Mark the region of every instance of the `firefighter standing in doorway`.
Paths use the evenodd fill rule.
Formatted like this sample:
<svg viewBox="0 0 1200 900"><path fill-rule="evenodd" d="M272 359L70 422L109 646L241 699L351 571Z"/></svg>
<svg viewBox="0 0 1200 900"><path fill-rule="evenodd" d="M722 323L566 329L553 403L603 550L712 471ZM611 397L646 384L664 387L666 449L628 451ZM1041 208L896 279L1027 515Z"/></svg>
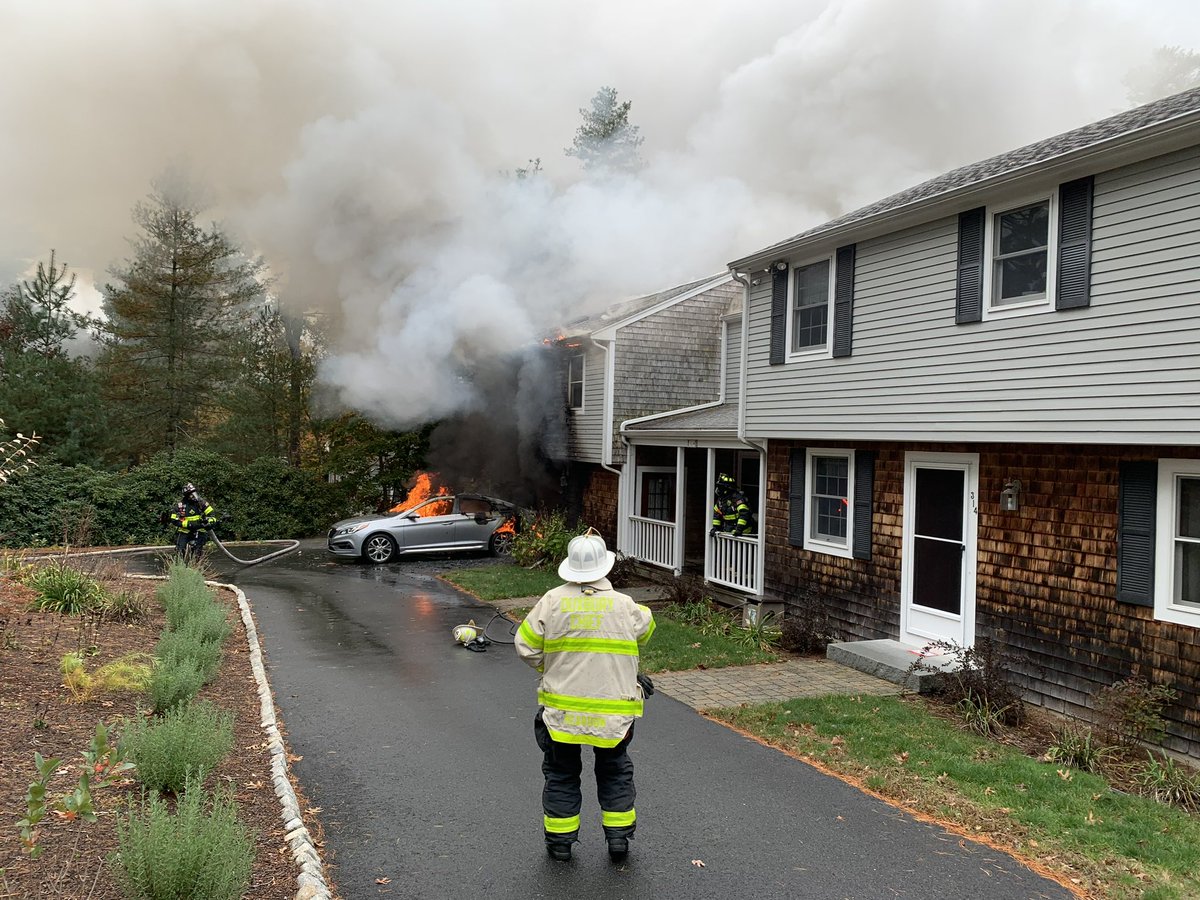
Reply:
<svg viewBox="0 0 1200 900"><path fill-rule="evenodd" d="M201 554L208 537L208 531L218 520L213 507L199 494L191 482L184 484L181 501L176 504L169 517L170 521L176 528L175 544L177 553L181 557L191 555L197 557Z"/></svg>
<svg viewBox="0 0 1200 900"><path fill-rule="evenodd" d="M749 534L752 530L753 515L745 496L737 487L734 480L730 475L722 473L716 479L715 497L710 535L714 536L721 532L742 535Z"/></svg>
<svg viewBox="0 0 1200 900"><path fill-rule="evenodd" d="M649 679L638 674L639 649L649 639L655 627L651 611L613 588L606 577L614 564L615 554L607 550L602 537L592 531L570 540L567 559L559 566L559 576L567 583L544 594L521 625L514 643L519 656L541 674L534 728L537 742L544 755L543 826L548 855L555 860L569 860L580 828L582 744L593 747L598 798L609 856L615 861L625 858L636 826L633 762L626 751L633 736L634 720L643 714L643 698L654 691Z"/></svg>

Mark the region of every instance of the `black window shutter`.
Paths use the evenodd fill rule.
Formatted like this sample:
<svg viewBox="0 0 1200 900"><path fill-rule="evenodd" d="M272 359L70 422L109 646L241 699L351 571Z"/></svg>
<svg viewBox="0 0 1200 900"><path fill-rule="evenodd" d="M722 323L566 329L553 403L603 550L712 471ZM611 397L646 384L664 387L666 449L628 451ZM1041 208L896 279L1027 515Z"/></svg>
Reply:
<svg viewBox="0 0 1200 900"><path fill-rule="evenodd" d="M1055 309L1062 310L1088 307L1090 302L1090 265L1093 195L1093 180L1091 176L1062 184L1059 189L1059 234L1058 265Z"/></svg>
<svg viewBox="0 0 1200 900"><path fill-rule="evenodd" d="M855 261L855 245L848 245L837 250L834 302L834 328L832 357L847 357L851 355L852 343Z"/></svg>
<svg viewBox="0 0 1200 900"><path fill-rule="evenodd" d="M1144 606L1154 606L1155 527L1157 491L1157 462L1153 461L1121 462L1119 469L1119 485L1117 551L1117 601Z"/></svg>
<svg viewBox="0 0 1200 900"><path fill-rule="evenodd" d="M982 320L984 258L985 208L981 207L959 214L958 264L956 300L956 323L978 322Z"/></svg>
<svg viewBox="0 0 1200 900"><path fill-rule="evenodd" d="M786 338L787 292L788 268L785 264L781 270L772 266L772 290L769 365L783 364L786 356L785 342Z"/></svg>
<svg viewBox="0 0 1200 900"><path fill-rule="evenodd" d="M791 546L802 547L804 540L804 525L806 448L798 447L791 450L789 492L789 522L788 541Z"/></svg>
<svg viewBox="0 0 1200 900"><path fill-rule="evenodd" d="M852 547L853 559L871 560L873 485L875 451L860 451L855 452L855 485L853 503L853 543Z"/></svg>

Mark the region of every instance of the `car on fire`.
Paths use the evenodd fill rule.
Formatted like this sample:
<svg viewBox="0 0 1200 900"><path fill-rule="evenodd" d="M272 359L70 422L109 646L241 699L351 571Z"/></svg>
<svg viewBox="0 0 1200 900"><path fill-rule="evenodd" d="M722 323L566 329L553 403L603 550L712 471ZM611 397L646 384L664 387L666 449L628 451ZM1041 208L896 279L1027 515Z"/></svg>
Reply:
<svg viewBox="0 0 1200 900"><path fill-rule="evenodd" d="M406 554L453 551L487 551L497 556L509 556L522 519L522 511L510 502L478 494L433 496L409 509L380 515L366 515L338 521L328 531L328 552L340 557L359 558L371 563L384 564Z"/></svg>

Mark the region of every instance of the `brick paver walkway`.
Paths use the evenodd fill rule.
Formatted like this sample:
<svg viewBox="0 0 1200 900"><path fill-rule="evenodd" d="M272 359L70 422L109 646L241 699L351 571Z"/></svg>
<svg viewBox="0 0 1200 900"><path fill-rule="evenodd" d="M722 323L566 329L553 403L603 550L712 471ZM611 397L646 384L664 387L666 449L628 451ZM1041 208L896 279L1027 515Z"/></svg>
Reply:
<svg viewBox="0 0 1200 900"><path fill-rule="evenodd" d="M802 659L769 664L657 673L652 676L657 690L698 710L726 707L832 694L861 694L882 695L900 693L900 686L825 659Z"/></svg>

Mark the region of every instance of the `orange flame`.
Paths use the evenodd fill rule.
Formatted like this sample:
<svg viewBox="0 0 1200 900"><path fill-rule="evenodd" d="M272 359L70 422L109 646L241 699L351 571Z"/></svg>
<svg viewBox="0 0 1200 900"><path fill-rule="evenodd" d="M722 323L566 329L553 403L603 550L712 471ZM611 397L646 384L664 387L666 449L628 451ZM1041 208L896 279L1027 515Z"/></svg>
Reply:
<svg viewBox="0 0 1200 900"><path fill-rule="evenodd" d="M516 519L511 517L495 529L495 534L506 533L516 534Z"/></svg>
<svg viewBox="0 0 1200 900"><path fill-rule="evenodd" d="M436 484L437 473L422 472L417 477L405 500L392 507L390 513L404 512L432 497L449 496L452 492L445 486ZM441 514L432 512L430 514Z"/></svg>

